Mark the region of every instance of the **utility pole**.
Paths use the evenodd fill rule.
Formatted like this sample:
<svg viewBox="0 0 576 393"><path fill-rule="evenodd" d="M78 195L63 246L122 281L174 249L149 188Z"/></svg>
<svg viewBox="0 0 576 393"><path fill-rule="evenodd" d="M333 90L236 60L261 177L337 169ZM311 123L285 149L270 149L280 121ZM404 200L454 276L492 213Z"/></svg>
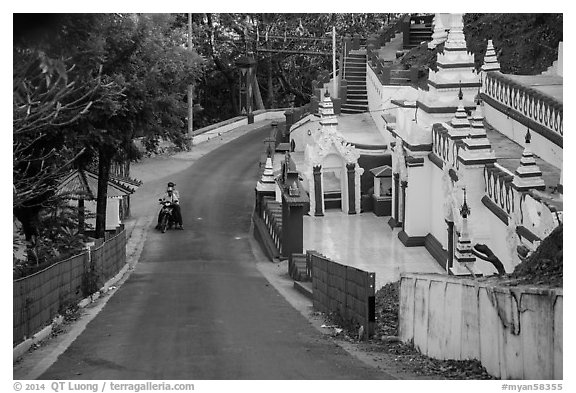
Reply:
<svg viewBox="0 0 576 393"><path fill-rule="evenodd" d="M333 26L332 35L332 43L333 67L333 84L334 98L338 98L338 88L336 72L336 31L335 26Z"/></svg>
<svg viewBox="0 0 576 393"><path fill-rule="evenodd" d="M193 105L194 87L194 83L188 84L188 127L189 147L191 148L193 145L193 139L194 135L193 128ZM192 14L188 12L188 47L191 52L192 50Z"/></svg>

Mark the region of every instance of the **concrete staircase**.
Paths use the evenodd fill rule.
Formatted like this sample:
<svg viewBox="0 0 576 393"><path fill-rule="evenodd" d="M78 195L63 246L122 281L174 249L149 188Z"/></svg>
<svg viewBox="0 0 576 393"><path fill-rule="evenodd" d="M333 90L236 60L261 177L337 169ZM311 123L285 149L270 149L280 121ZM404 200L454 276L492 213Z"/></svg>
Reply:
<svg viewBox="0 0 576 393"><path fill-rule="evenodd" d="M345 104L342 104L341 113L348 114L362 113L368 111L368 101L366 85L366 55L364 51L354 51L349 53L345 60L344 73L343 77L347 82L347 100Z"/></svg>
<svg viewBox="0 0 576 393"><path fill-rule="evenodd" d="M292 279L296 281L311 281L311 277L308 276L306 262L306 254L292 254L289 260L289 274Z"/></svg>
<svg viewBox="0 0 576 393"><path fill-rule="evenodd" d="M427 23L415 23L410 25L409 35L409 39L404 43L404 49L411 49L420 45L424 41L428 42L432 40L433 29L431 24Z"/></svg>

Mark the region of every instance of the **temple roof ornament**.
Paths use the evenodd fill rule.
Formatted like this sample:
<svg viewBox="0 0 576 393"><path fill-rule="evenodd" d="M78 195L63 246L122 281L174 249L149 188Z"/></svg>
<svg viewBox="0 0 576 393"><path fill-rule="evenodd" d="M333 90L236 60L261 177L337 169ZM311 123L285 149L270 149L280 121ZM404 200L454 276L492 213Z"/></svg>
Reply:
<svg viewBox="0 0 576 393"><path fill-rule="evenodd" d="M465 107L469 107L473 102L474 95L480 85L480 76L475 70L474 56L467 49L463 28L462 14L451 14L450 19L450 30L445 43L443 52L437 54L437 71L430 68L428 82L429 89L419 97L419 102L423 104L424 108L434 108L435 113L445 113L448 117L458 103L455 99L454 89L461 87Z"/></svg>
<svg viewBox="0 0 576 393"><path fill-rule="evenodd" d="M460 209L460 214L463 219L467 218L470 215L471 211L471 210L467 203L466 194L466 188L463 188L463 192L464 194L463 199L463 203ZM464 232L464 231L465 230L461 231Z"/></svg>
<svg viewBox="0 0 576 393"><path fill-rule="evenodd" d="M320 111L321 117L320 121L321 127L314 145L307 145L305 152L305 157L306 161L314 166L321 165L324 157L335 150L347 163L357 163L358 159L360 155L357 151L354 146L346 142L341 134L337 130L338 121L333 111L333 104L328 92L326 92L320 105Z"/></svg>
<svg viewBox="0 0 576 393"><path fill-rule="evenodd" d="M530 147L531 135L529 127L525 137L525 148L520 161L520 166L516 169L512 183L513 187L520 191L525 191L532 189L544 190L546 186L542 177L542 173L536 162Z"/></svg>
<svg viewBox="0 0 576 393"><path fill-rule="evenodd" d="M475 109L472 113L470 119L471 128L479 130L480 129L484 130L484 135L487 135L486 134L483 121L484 121L484 117L483 110L481 104L477 104Z"/></svg>
<svg viewBox="0 0 576 393"><path fill-rule="evenodd" d="M462 131L470 129L470 122L464 107L463 100L463 96L461 88L460 88L458 96L459 98L459 104L454 116L449 124L458 131Z"/></svg>
<svg viewBox="0 0 576 393"><path fill-rule="evenodd" d="M262 175L261 180L262 183L273 183L275 182L273 174L273 166L272 159L271 157L267 157L265 165L265 168Z"/></svg>
<svg viewBox="0 0 576 393"><path fill-rule="evenodd" d="M462 16L463 18L463 14L452 14L452 25L448 34L445 46L445 50L462 50L466 51L466 44L465 37L463 31L464 26Z"/></svg>
<svg viewBox="0 0 576 393"><path fill-rule="evenodd" d="M335 126L339 123L334 113L333 103L331 99L330 95L328 91L326 91L321 102L319 104L319 113L321 118L320 123L323 126L327 125L328 126Z"/></svg>
<svg viewBox="0 0 576 393"><path fill-rule="evenodd" d="M464 165L482 165L496 162L495 152L492 149L490 141L487 136L486 130L484 126L484 120L481 106L478 104L470 117L470 127L468 131L468 137L463 139L464 146L465 148L460 150L459 158Z"/></svg>
<svg viewBox="0 0 576 393"><path fill-rule="evenodd" d="M457 243L455 255L457 262L463 264L474 263L476 259L472 252L472 246L471 241L469 237L468 226L468 217L471 212L466 200L466 190L464 187L464 201L462 207L461 205L460 214L462 218L462 227L460 235Z"/></svg>
<svg viewBox="0 0 576 393"><path fill-rule="evenodd" d="M468 230L468 215L471 213L466 201L466 191L464 188L464 203L460 210L460 214L462 217L461 231L456 245L456 249L454 254L455 258L454 266L450 268L451 273L455 275L475 275L480 273L478 269L475 265L476 258L472 251L472 242L471 242Z"/></svg>
<svg viewBox="0 0 576 393"><path fill-rule="evenodd" d="M484 57L484 63L481 68L481 70L486 72L489 71L500 71L500 65L497 58L493 44L492 40L488 40L487 48L486 53Z"/></svg>

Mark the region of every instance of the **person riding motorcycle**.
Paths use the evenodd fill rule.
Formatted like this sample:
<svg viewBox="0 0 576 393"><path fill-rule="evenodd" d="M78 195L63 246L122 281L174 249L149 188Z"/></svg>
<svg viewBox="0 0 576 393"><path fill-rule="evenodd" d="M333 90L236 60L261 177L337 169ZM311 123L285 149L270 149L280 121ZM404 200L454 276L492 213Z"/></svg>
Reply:
<svg viewBox="0 0 576 393"><path fill-rule="evenodd" d="M175 189L175 183L169 182L167 185L167 189L162 199L164 201L169 201L172 203L174 218L176 225L176 229L184 230L183 225L181 212L179 202L180 196L178 190ZM158 223L156 229L160 228L161 219L161 215L159 213L158 219Z"/></svg>

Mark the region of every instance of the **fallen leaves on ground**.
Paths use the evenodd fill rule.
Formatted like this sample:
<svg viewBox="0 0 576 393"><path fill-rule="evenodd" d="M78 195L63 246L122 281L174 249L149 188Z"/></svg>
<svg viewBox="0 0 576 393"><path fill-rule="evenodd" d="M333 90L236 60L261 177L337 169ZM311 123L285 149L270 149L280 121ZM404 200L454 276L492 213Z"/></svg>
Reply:
<svg viewBox="0 0 576 393"><path fill-rule="evenodd" d="M383 361L392 362L395 367L409 374L425 378L434 379L476 380L485 379L495 379L485 369L478 360L467 360L463 361L451 360L440 360L431 358L422 354L411 345L398 340L399 281L384 285L376 294L376 323L374 336L368 340L362 342L358 338L358 331L355 329L340 327L341 322L335 314L325 315L326 326L333 328L332 336L356 344L359 350L372 353L374 361Z"/></svg>

